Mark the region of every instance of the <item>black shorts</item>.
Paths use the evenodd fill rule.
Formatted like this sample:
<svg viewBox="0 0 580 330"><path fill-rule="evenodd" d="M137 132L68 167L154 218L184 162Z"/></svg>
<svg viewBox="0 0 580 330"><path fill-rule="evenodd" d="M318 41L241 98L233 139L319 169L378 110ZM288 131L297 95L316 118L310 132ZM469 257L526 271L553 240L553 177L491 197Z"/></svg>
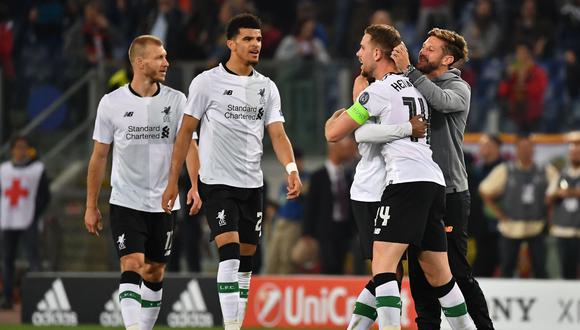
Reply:
<svg viewBox="0 0 580 330"><path fill-rule="evenodd" d="M163 212L155 213L140 211L112 204L110 204L110 214L111 230L113 241L119 257L133 253L144 253L146 260L162 263L167 263L171 252L173 238L174 222L174 213L168 214Z"/></svg>
<svg viewBox="0 0 580 330"><path fill-rule="evenodd" d="M445 212L445 187L432 182L411 182L387 185L383 194L380 207L375 218L374 240L379 241L409 244L423 250L443 252L447 250L445 230L443 220Z"/></svg>
<svg viewBox="0 0 580 330"><path fill-rule="evenodd" d="M224 185L208 185L200 182L200 192L203 203L204 213L211 231L210 240L223 233L234 231L239 233L240 243L257 244L261 235L261 231L263 212L263 188L241 188Z"/></svg>
<svg viewBox="0 0 580 330"><path fill-rule="evenodd" d="M373 241L374 221L381 203L379 202L364 202L351 200L352 210L357 227L359 236L360 244L364 258L372 260Z"/></svg>

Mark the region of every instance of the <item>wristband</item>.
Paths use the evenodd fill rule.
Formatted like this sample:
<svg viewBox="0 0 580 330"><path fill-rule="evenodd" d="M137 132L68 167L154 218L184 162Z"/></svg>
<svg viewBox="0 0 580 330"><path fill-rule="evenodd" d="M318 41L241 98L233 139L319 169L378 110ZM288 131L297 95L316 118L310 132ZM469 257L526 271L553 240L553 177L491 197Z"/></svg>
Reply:
<svg viewBox="0 0 580 330"><path fill-rule="evenodd" d="M293 172L298 172L298 170L297 166L295 162L289 162L285 167L286 171L288 174L289 175Z"/></svg>

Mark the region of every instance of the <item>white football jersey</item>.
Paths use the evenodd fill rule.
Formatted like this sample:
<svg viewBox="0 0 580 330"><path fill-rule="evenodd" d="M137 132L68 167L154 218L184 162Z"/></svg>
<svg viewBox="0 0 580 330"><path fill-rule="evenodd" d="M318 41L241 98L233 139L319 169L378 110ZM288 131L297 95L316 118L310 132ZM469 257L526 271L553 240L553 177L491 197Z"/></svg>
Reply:
<svg viewBox="0 0 580 330"><path fill-rule="evenodd" d="M390 74L383 79L372 84L361 93L356 103L349 110L349 115L359 122L363 122L370 117L377 117L381 124L399 124L407 121L413 116L423 114L428 122L430 118L430 111L424 98L408 79L402 75ZM432 152L429 145L430 135L429 130L426 137L418 139L412 137L396 140L382 145L382 153L386 166L386 184L392 184L423 181L432 182L445 186L444 178L440 168L432 159Z"/></svg>
<svg viewBox="0 0 580 330"><path fill-rule="evenodd" d="M111 179L112 192L110 198L110 203L116 205L147 212L163 212L161 205L162 194L167 184L173 147L177 131L181 124L186 98L183 93L163 85L159 83L159 92L151 97L141 97L134 93L128 84L104 96L99 103L93 137L95 141L107 144L113 143L113 161ZM180 208L179 198L175 199L174 211Z"/></svg>
<svg viewBox="0 0 580 330"><path fill-rule="evenodd" d="M263 186L263 176L261 168L261 161L263 150L264 127L275 122L283 122L284 118L281 109L280 95L275 83L255 70L250 76L240 76L229 72L221 65L200 74L191 81L185 112L201 121L199 144L200 158L200 180L207 184L220 184L243 188L255 188Z"/></svg>
<svg viewBox="0 0 580 330"><path fill-rule="evenodd" d="M380 201L386 184L386 166L381 152L382 144L360 142L358 146L359 153L361 157L357 165L353 181L350 192L351 200L363 202L376 202Z"/></svg>

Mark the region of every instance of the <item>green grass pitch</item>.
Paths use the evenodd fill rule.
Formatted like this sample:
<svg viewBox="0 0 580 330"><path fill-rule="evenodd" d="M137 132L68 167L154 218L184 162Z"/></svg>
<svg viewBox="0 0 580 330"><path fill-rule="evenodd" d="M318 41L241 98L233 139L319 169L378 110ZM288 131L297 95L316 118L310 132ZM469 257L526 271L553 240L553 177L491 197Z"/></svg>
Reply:
<svg viewBox="0 0 580 330"><path fill-rule="evenodd" d="M122 330L125 328L119 327L104 327L96 325L81 325L73 327L59 326L42 326L42 327L30 325L1 324L0 325L0 329L3 330L69 330L73 329L82 330ZM221 327L213 327L211 328L189 328L187 329L204 330L217 330L224 329ZM168 327L156 326L154 330L167 330L171 329L174 330L181 328L172 328ZM257 330L260 328L244 328L244 330ZM268 328L274 330L286 330L281 328Z"/></svg>

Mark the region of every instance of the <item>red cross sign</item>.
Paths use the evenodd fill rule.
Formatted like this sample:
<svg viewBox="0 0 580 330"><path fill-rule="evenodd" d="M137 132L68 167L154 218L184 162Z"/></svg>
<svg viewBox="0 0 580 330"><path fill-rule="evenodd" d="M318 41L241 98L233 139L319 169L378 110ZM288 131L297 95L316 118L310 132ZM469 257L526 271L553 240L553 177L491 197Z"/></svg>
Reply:
<svg viewBox="0 0 580 330"><path fill-rule="evenodd" d="M28 193L29 193L28 189L25 188L21 186L21 180L17 178L14 178L12 182L12 186L8 188L10 189L5 190L4 195L8 197L10 200L10 206L15 208L18 204L20 198L23 197L28 197Z"/></svg>

